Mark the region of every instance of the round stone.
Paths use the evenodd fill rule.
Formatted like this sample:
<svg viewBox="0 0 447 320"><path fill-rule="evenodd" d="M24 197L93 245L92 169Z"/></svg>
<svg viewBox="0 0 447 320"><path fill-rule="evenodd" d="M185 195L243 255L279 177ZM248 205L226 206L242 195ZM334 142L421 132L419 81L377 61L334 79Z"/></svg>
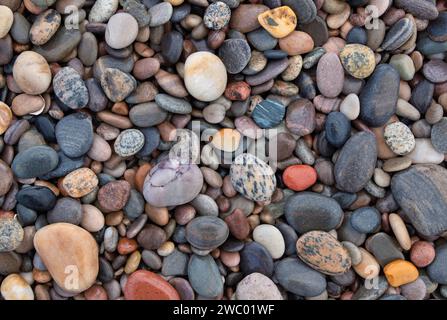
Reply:
<svg viewBox="0 0 447 320"><path fill-rule="evenodd" d="M347 44L339 54L340 59L345 70L352 76L359 79L363 79L368 77L372 74L374 70L376 65L374 52L368 47L364 45L360 44Z"/></svg>
<svg viewBox="0 0 447 320"><path fill-rule="evenodd" d="M259 243L265 247L269 252L273 259L278 259L282 257L285 251L285 244L284 239L280 231L275 226L267 224L263 224L256 227L253 231L253 240Z"/></svg>
<svg viewBox="0 0 447 320"><path fill-rule="evenodd" d="M189 243L194 247L203 250L212 250L217 248L225 242L228 237L229 233L228 227L223 220L217 217L207 216L203 216L192 219L187 225L186 228L186 238Z"/></svg>
<svg viewBox="0 0 447 320"><path fill-rule="evenodd" d="M104 226L105 222L105 219L103 214L99 209L92 205L88 204L84 204L83 206L82 204L82 215L81 226L85 229L90 232L97 232L101 230Z"/></svg>
<svg viewBox="0 0 447 320"><path fill-rule="evenodd" d="M15 157L11 166L15 176L19 178L26 179L37 177L41 176L48 173L56 168L59 162L59 157L55 150L47 146L35 146L29 148L24 151L18 153L16 157Z"/></svg>
<svg viewBox="0 0 447 320"><path fill-rule="evenodd" d="M341 112L331 112L326 118L325 126L326 136L327 141L332 145L338 148L343 146L350 136L351 132L351 124L349 119Z"/></svg>
<svg viewBox="0 0 447 320"><path fill-rule="evenodd" d="M256 123L260 128L266 129L274 127L280 124L284 118L285 114L285 107L282 103L269 99L265 99L258 103L252 113L251 116Z"/></svg>
<svg viewBox="0 0 447 320"><path fill-rule="evenodd" d="M130 275L127 280L124 289L124 296L126 300L179 300L180 298L178 292L165 280L159 275L147 270L138 270Z"/></svg>
<svg viewBox="0 0 447 320"><path fill-rule="evenodd" d="M48 63L42 55L32 51L24 51L16 58L13 68L13 76L16 83L23 92L33 95L44 93L50 86L52 77L50 68Z"/></svg>
<svg viewBox="0 0 447 320"><path fill-rule="evenodd" d="M0 218L0 252L7 252L15 250L21 243L24 237L24 231L22 227L19 222L15 219L11 218Z"/></svg>
<svg viewBox="0 0 447 320"><path fill-rule="evenodd" d="M115 141L114 145L114 149L117 154L123 158L128 157L134 155L140 151L144 145L144 137L143 133L139 130L135 129L129 129L121 132Z"/></svg>
<svg viewBox="0 0 447 320"><path fill-rule="evenodd" d="M230 169L230 175L232 184L236 191L237 191L249 199L256 201L265 201L270 200L276 188L276 179L272 168L263 161L253 155L244 153L236 157Z"/></svg>
<svg viewBox="0 0 447 320"><path fill-rule="evenodd" d="M34 295L33 291L31 287L28 283L21 275L13 273L4 278L1 284L0 290L2 297L6 300L34 300Z"/></svg>
<svg viewBox="0 0 447 320"><path fill-rule="evenodd" d="M286 6L282 6L264 12L258 15L258 21L260 25L270 33L273 37L278 38L283 38L290 34L290 33L294 31L297 24L297 18L295 14L290 7Z"/></svg>
<svg viewBox="0 0 447 320"><path fill-rule="evenodd" d="M92 23L101 23L105 22L115 13L117 9L119 4L119 0L97 0L94 4L89 13L88 20Z"/></svg>
<svg viewBox="0 0 447 320"><path fill-rule="evenodd" d="M60 14L56 10L52 9L48 9L48 10L40 14L34 22L30 29L29 34L30 41L35 45L39 46L44 44L48 42L51 38L57 31L61 24L62 19Z"/></svg>
<svg viewBox="0 0 447 320"><path fill-rule="evenodd" d="M12 10L8 7L4 5L0 5L0 38L4 38L7 35L11 28L13 24L14 18Z"/></svg>
<svg viewBox="0 0 447 320"><path fill-rule="evenodd" d="M192 109L192 108L191 104L187 101L183 99L173 97L169 95L160 93L155 96L155 101L159 107L169 112L179 114L187 114L191 113Z"/></svg>
<svg viewBox="0 0 447 320"><path fill-rule="evenodd" d="M411 152L415 147L415 139L413 134L407 126L401 122L395 122L386 126L384 132L384 136L386 144L388 145L393 152L399 155L405 155Z"/></svg>
<svg viewBox="0 0 447 320"><path fill-rule="evenodd" d="M130 196L130 192L131 186L127 181L123 180L117 181L112 181L106 184L99 189L97 199L102 209L111 212L118 211L124 208Z"/></svg>
<svg viewBox="0 0 447 320"><path fill-rule="evenodd" d="M143 194L147 202L152 205L158 207L174 206L184 204L190 202L200 193L203 185L203 176L197 165L193 164L183 164L177 159L166 159L157 164L149 173L144 181ZM175 197L171 196L175 193Z"/></svg>
<svg viewBox="0 0 447 320"><path fill-rule="evenodd" d="M151 17L150 23L149 26L151 27L155 27L160 26L168 22L172 16L173 14L173 7L171 3L167 2L162 2L154 5L149 8L149 13Z"/></svg>
<svg viewBox="0 0 447 320"><path fill-rule="evenodd" d="M55 206L52 210L47 213L47 220L50 224L59 222L63 222L70 223L76 225L80 225L82 218L82 210L81 205L79 201L68 197L66 197L58 200Z"/></svg>
<svg viewBox="0 0 447 320"><path fill-rule="evenodd" d="M104 92L109 99L114 102L119 102L123 101L136 89L137 85L136 79L127 73L115 68L107 68L101 75L100 80L101 86Z"/></svg>
<svg viewBox="0 0 447 320"><path fill-rule="evenodd" d="M303 191L307 189L316 183L317 179L317 174L316 170L312 167L308 165L295 165L287 167L283 174L283 181L286 186L290 189L296 191Z"/></svg>
<svg viewBox="0 0 447 320"><path fill-rule="evenodd" d="M417 267L422 268L426 267L432 263L435 258L436 253L434 245L432 243L424 241L417 241L412 245L410 253L410 258L411 260Z"/></svg>
<svg viewBox="0 0 447 320"><path fill-rule="evenodd" d="M18 203L30 209L41 212L45 212L52 209L56 203L56 197L54 193L48 188L39 186L33 186L29 187L23 188L16 194L16 199Z"/></svg>
<svg viewBox="0 0 447 320"><path fill-rule="evenodd" d="M356 210L351 214L350 222L353 228L362 233L372 233L376 231L381 224L381 216L378 210L373 207L364 207Z"/></svg>
<svg viewBox="0 0 447 320"><path fill-rule="evenodd" d="M237 285L235 294L237 300L284 300L278 288L272 280L264 275L256 272L248 275L240 281Z"/></svg>
<svg viewBox="0 0 447 320"><path fill-rule="evenodd" d="M353 93L352 93L348 95L347 95L340 105L340 112L344 114L349 120L353 120L357 119L360 113L360 103L359 99L357 95Z"/></svg>
<svg viewBox="0 0 447 320"><path fill-rule="evenodd" d="M403 54L397 54L392 56L389 63L398 71L401 79L405 81L409 81L412 80L414 76L416 71L415 68L414 63L410 56Z"/></svg>
<svg viewBox="0 0 447 320"><path fill-rule="evenodd" d="M225 66L217 56L211 53L202 51L204 52L197 52L189 55L185 63L184 72L184 79L186 88L191 95L195 98L202 101L212 101L217 99L224 93L227 82L227 72Z"/></svg>
<svg viewBox="0 0 447 320"><path fill-rule="evenodd" d="M231 11L229 7L226 3L219 1L211 4L207 7L203 17L203 21L206 27L213 30L219 30L225 27L229 23L231 15Z"/></svg>
<svg viewBox="0 0 447 320"><path fill-rule="evenodd" d="M188 278L191 285L195 292L202 296L206 298L214 298L219 296L223 294L224 287L218 267L212 256L208 255L200 256L193 254L190 259L188 266Z"/></svg>
<svg viewBox="0 0 447 320"><path fill-rule="evenodd" d="M13 176L13 172L9 166L2 160L0 160L0 197L5 196L3 195L7 194L11 187L12 186L14 177Z"/></svg>
<svg viewBox="0 0 447 320"><path fill-rule="evenodd" d="M111 48L116 49L121 49L125 48L130 45L134 42L138 34L138 23L135 18L131 15L124 12L120 12L113 15L108 21L105 33L105 39L107 43Z"/></svg>
<svg viewBox="0 0 447 320"><path fill-rule="evenodd" d="M74 114L69 115L61 119L56 125L55 132L56 139L62 151L69 157L74 158L79 157L87 153L90 149L93 143L93 129L91 117L88 114L79 112Z"/></svg>
<svg viewBox="0 0 447 320"><path fill-rule="evenodd" d="M89 98L89 94L86 86L79 73L74 69L70 67L64 67L56 74L53 80L53 88L56 95L59 100L66 106L72 109L80 109L86 106L88 102Z"/></svg>
<svg viewBox="0 0 447 320"><path fill-rule="evenodd" d="M61 190L71 197L76 198L80 198L87 195L95 190L99 182L97 177L95 173L91 169L87 168L80 168L71 172L62 179L61 184Z"/></svg>
<svg viewBox="0 0 447 320"><path fill-rule="evenodd" d="M431 141L433 145L434 148L438 151L443 154L447 153L447 118L442 118L438 123L434 124L431 130Z"/></svg>
<svg viewBox="0 0 447 320"><path fill-rule="evenodd" d="M240 39L228 39L223 42L219 49L219 56L222 60L228 73L232 74L236 74L242 71L247 65L251 57L251 50L249 45L246 40Z"/></svg>
<svg viewBox="0 0 447 320"><path fill-rule="evenodd" d="M246 275L256 272L263 274L268 277L272 276L274 268L273 260L268 250L262 245L256 242L251 242L246 244L240 254L241 255L240 270Z"/></svg>
<svg viewBox="0 0 447 320"><path fill-rule="evenodd" d="M335 98L341 93L343 89L344 75L344 71L339 58L336 54L332 52L328 52L320 58L317 67L317 84L318 88L323 95L329 98Z"/></svg>

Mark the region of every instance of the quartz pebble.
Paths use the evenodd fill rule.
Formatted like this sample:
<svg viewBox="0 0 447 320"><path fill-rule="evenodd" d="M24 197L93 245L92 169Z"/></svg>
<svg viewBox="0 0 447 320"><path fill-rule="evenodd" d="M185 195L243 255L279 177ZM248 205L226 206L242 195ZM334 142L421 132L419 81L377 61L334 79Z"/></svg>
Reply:
<svg viewBox="0 0 447 320"><path fill-rule="evenodd" d="M13 74L15 82L23 92L33 95L37 94L41 94L47 90L51 83L52 77L49 65L48 64L44 57L37 53L32 51L24 51L16 58L13 68Z"/></svg>

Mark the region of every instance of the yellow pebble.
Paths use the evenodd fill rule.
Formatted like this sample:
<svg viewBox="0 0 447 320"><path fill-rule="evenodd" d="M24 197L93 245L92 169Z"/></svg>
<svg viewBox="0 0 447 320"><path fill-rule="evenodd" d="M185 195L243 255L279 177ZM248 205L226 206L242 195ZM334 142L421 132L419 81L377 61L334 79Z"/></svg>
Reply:
<svg viewBox="0 0 447 320"><path fill-rule="evenodd" d="M258 16L258 20L262 27L271 34L274 38L281 38L285 37L295 30L297 23L297 18L295 14L291 8L287 6L280 7L269 10L262 13Z"/></svg>
<svg viewBox="0 0 447 320"><path fill-rule="evenodd" d="M141 259L141 255L139 251L134 251L129 257L127 261L125 266L124 271L126 274L130 274L134 272L138 267L138 266L140 263Z"/></svg>
<svg viewBox="0 0 447 320"><path fill-rule="evenodd" d="M411 263L407 261L399 259L392 262L388 264L384 267L384 272L386 277L389 284L394 287L398 287L409 283L415 281L419 277L419 273L416 267Z"/></svg>

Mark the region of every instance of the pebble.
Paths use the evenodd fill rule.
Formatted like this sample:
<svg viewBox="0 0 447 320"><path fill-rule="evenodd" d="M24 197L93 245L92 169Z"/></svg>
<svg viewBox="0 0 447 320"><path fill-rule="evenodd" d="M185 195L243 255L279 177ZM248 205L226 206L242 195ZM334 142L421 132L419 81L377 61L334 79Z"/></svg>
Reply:
<svg viewBox="0 0 447 320"><path fill-rule="evenodd" d="M445 266L444 262L447 257L447 244L442 244L444 245L437 246L435 250L436 253L433 261L427 268L427 273L430 278L433 282L436 282L443 285L447 284L447 273L444 267Z"/></svg>
<svg viewBox="0 0 447 320"><path fill-rule="evenodd" d="M251 154L245 153L236 157L230 169L230 175L232 184L235 190L251 200L258 201L268 201L272 196L276 188L276 179L272 168L263 161Z"/></svg>
<svg viewBox="0 0 447 320"><path fill-rule="evenodd" d="M131 187L129 183L123 180L117 181L112 181L106 184L99 189L97 197L98 202L102 209L106 210L108 212L118 211L124 208L130 196L130 191Z"/></svg>
<svg viewBox="0 0 447 320"><path fill-rule="evenodd" d="M422 71L426 79L433 83L442 83L447 81L447 63L446 63L441 60L430 60L430 61L424 64Z"/></svg>
<svg viewBox="0 0 447 320"><path fill-rule="evenodd" d="M424 282L421 278L419 278L414 281L407 284L401 286L401 293L406 299L411 300L423 300L426 296L427 292L427 288Z"/></svg>
<svg viewBox="0 0 447 320"><path fill-rule="evenodd" d="M441 42L443 41L447 41L446 26L447 28L447 16L446 12L440 12L438 18L433 21L431 21L427 29L429 36L433 41L437 41Z"/></svg>
<svg viewBox="0 0 447 320"><path fill-rule="evenodd" d="M267 63L267 66L263 70L259 72L254 75L250 75L245 78L245 81L251 86L255 86L263 84L279 75L289 67L289 62L287 58L284 58L279 60L273 60Z"/></svg>
<svg viewBox="0 0 447 320"><path fill-rule="evenodd" d="M71 197L76 198L81 198L89 194L95 190L98 184L98 179L95 173L91 169L87 168L80 168L72 171L63 178L60 186L61 190Z"/></svg>
<svg viewBox="0 0 447 320"><path fill-rule="evenodd" d="M44 57L37 53L32 51L23 51L17 58L14 63L13 70L13 75L15 82L23 92L32 95L41 94L47 90L50 86L52 77L49 65L48 64Z"/></svg>
<svg viewBox="0 0 447 320"><path fill-rule="evenodd" d="M315 45L314 41L308 33L300 31L292 31L288 36L279 39L279 47L290 56L300 55L305 54L310 52L314 49Z"/></svg>
<svg viewBox="0 0 447 320"><path fill-rule="evenodd" d="M434 84L424 79L421 81L413 88L411 98L409 103L418 109L419 112L424 113L426 112L432 101L434 90Z"/></svg>
<svg viewBox="0 0 447 320"><path fill-rule="evenodd" d="M407 126L401 122L396 122L389 124L385 127L384 134L385 141L390 148L393 152L399 155L405 155L411 152L415 147L415 139L413 134Z"/></svg>
<svg viewBox="0 0 447 320"><path fill-rule="evenodd" d="M100 80L101 86L104 92L109 99L114 102L118 102L123 101L136 89L137 85L135 78L128 74L118 69L112 68L106 68L102 74Z"/></svg>
<svg viewBox="0 0 447 320"><path fill-rule="evenodd" d="M11 124L13 116L13 115L9 106L2 102L0 102L0 134L2 134L7 131L7 130Z"/></svg>
<svg viewBox="0 0 447 320"><path fill-rule="evenodd" d="M227 82L227 75L225 66L219 58L213 54L208 52L197 52L190 55L185 62L184 79L186 88L193 97L201 101L212 101L217 99L224 93Z"/></svg>
<svg viewBox="0 0 447 320"><path fill-rule="evenodd" d="M74 69L70 67L64 67L56 74L53 80L53 89L58 99L66 106L72 109L80 109L86 106L88 102L89 98L89 94L86 86L79 73Z"/></svg>
<svg viewBox="0 0 447 320"><path fill-rule="evenodd" d="M302 262L297 258L288 257L282 260L275 265L275 277L281 286L285 288L288 291L300 296L307 297L314 297L320 295L326 288L327 283L325 277L319 272L312 269Z"/></svg>
<svg viewBox="0 0 447 320"><path fill-rule="evenodd" d="M201 216L193 219L187 224L186 229L186 238L189 243L196 248L203 250L212 250L219 247L221 245L227 240L229 234L229 230L227 226L223 220L217 217L207 216Z"/></svg>
<svg viewBox="0 0 447 320"><path fill-rule="evenodd" d="M36 46L32 49L37 53L41 55L49 62L56 62L61 60L68 56L77 46L81 39L81 34L79 30L73 29L67 29L64 25L58 29L55 35L52 36L50 40L41 46Z"/></svg>
<svg viewBox="0 0 447 320"><path fill-rule="evenodd" d="M278 288L272 280L264 275L260 273L255 272L243 278L237 285L235 294L237 300L284 300Z"/></svg>
<svg viewBox="0 0 447 320"><path fill-rule="evenodd" d="M126 300L180 300L178 291L159 275L147 270L137 270L130 275L127 280L123 292Z"/></svg>
<svg viewBox="0 0 447 320"><path fill-rule="evenodd" d="M444 186L443 177L447 175L447 171L443 168L439 166L431 164L413 166L409 169L393 176L391 184L391 190L396 201L404 211L408 219L420 234L427 236L435 236L447 230L447 226L444 222L443 208L447 205L443 195Z"/></svg>
<svg viewBox="0 0 447 320"><path fill-rule="evenodd" d="M291 226L300 234L314 230L318 230L329 231L335 228L342 222L343 216L343 211L337 201L331 198L312 192L301 192L289 197L286 201L284 209L285 218L290 226Z"/></svg>
<svg viewBox="0 0 447 320"><path fill-rule="evenodd" d="M284 239L280 231L274 226L267 224L263 224L256 227L253 231L253 240L262 245L266 248L269 252L273 259L278 259L282 257L285 251L285 244Z"/></svg>
<svg viewBox="0 0 447 320"><path fill-rule="evenodd" d="M348 192L357 192L364 188L367 183L371 178L373 174L377 157L377 153L376 140L373 134L366 132L361 132L352 136L345 144L341 150L334 167L334 174L337 185L339 189Z"/></svg>
<svg viewBox="0 0 447 320"><path fill-rule="evenodd" d="M6 36L12 27L14 18L12 10L7 6L1 4L0 9L0 21L1 19L0 28L0 38L2 38Z"/></svg>
<svg viewBox="0 0 447 320"><path fill-rule="evenodd" d="M179 205L187 203L194 199L199 194L203 184L203 176L199 168L194 164L182 164L176 159L168 159L162 161L153 168L145 179L144 184L143 194L147 202L152 205L157 207L161 207ZM177 196L175 197L171 197L174 192ZM183 192L178 193L178 189Z"/></svg>
<svg viewBox="0 0 447 320"><path fill-rule="evenodd" d="M67 292L72 293L79 293L91 287L96 279L99 270L98 251L98 247L93 237L85 230L77 226L66 223L55 223L46 226L38 230L34 237L34 245L37 252L57 285ZM72 282L67 275L67 270L71 270L79 275L78 281Z"/></svg>
<svg viewBox="0 0 447 320"><path fill-rule="evenodd" d="M315 19L317 15L317 8L314 1L310 0L299 1L287 0L283 0L282 4L291 8L297 16L298 18L298 22L301 24L308 24L315 20Z"/></svg>
<svg viewBox="0 0 447 320"><path fill-rule="evenodd" d="M412 152L407 155L411 160L413 164L425 164L430 163L439 164L444 161L444 155L436 150L433 145L430 139L424 138L419 138L414 140L416 141L415 147Z"/></svg>
<svg viewBox="0 0 447 320"><path fill-rule="evenodd" d="M60 14L56 10L52 9L48 9L39 15L32 25L29 31L29 39L35 46L40 46L48 42L51 38L57 31L61 24L62 19Z"/></svg>
<svg viewBox="0 0 447 320"><path fill-rule="evenodd" d="M300 99L291 103L288 107L285 122L287 129L292 133L300 136L304 136L310 134L314 131L315 127L315 108L313 104L309 100L305 99Z"/></svg>
<svg viewBox="0 0 447 320"><path fill-rule="evenodd" d="M283 174L283 181L286 186L290 189L297 191L303 191L309 188L316 183L317 179L317 174L316 170L312 167L308 165L294 165L287 168Z"/></svg>
<svg viewBox="0 0 447 320"><path fill-rule="evenodd" d="M54 206L56 202L56 197L54 193L49 189L45 187L35 186L24 188L16 193L16 199L18 203L30 209L41 212L47 211L51 210Z"/></svg>
<svg viewBox="0 0 447 320"><path fill-rule="evenodd" d="M387 281L385 277L381 276L377 276L374 280L371 281L374 281L374 285L372 286L365 285L361 286L357 292L352 296L351 300L375 300L379 299L379 297L383 296L389 286ZM370 281L372 280L371 279L367 279Z"/></svg>
<svg viewBox="0 0 447 320"><path fill-rule="evenodd" d="M129 114L129 118L131 122L135 125L139 127L146 128L154 126L159 124L166 120L168 114L164 109L160 108L157 104L152 102L147 102L149 103L144 103L135 105L130 109Z"/></svg>
<svg viewBox="0 0 447 320"><path fill-rule="evenodd" d="M0 218L0 252L9 252L15 250L21 243L24 237L24 231L22 227L19 222L15 219L11 218Z"/></svg>
<svg viewBox="0 0 447 320"><path fill-rule="evenodd" d="M215 30L219 30L225 27L229 23L231 16L231 10L227 4L221 1L217 1L209 5L206 10L203 19L204 24L208 29Z"/></svg>
<svg viewBox="0 0 447 320"><path fill-rule="evenodd" d="M373 255L371 255L368 251L363 248L358 248L361 252L362 258L360 263L356 265L353 266L353 268L358 275L362 278L367 279L373 279L378 276L380 271L380 267Z"/></svg>
<svg viewBox="0 0 447 320"><path fill-rule="evenodd" d="M59 222L64 222L69 223L75 225L80 225L82 218L82 214L83 214L81 205L79 201L68 197L64 197L57 200L56 204L52 210L47 213L46 218L47 216L47 221L51 224Z"/></svg>
<svg viewBox="0 0 447 320"><path fill-rule="evenodd" d="M246 40L240 39L228 39L223 42L219 49L219 56L223 63L228 73L232 74L236 74L242 71L247 65L250 59L251 55L251 50L249 45Z"/></svg>
<svg viewBox="0 0 447 320"><path fill-rule="evenodd" d="M282 6L264 12L258 15L258 21L260 25L270 33L273 37L278 38L283 38L290 34L295 28L297 24L297 18L295 14L290 7L286 6Z"/></svg>
<svg viewBox="0 0 447 320"><path fill-rule="evenodd" d="M396 50L405 44L412 36L415 29L414 27L414 23L412 19L408 17L404 17L390 27L386 34L385 38L380 47L378 51L392 51Z"/></svg>
<svg viewBox="0 0 447 320"><path fill-rule="evenodd" d="M325 126L326 136L327 141L332 145L339 148L343 146L350 136L351 130L351 124L349 119L341 112L331 112L326 118Z"/></svg>
<svg viewBox="0 0 447 320"><path fill-rule="evenodd" d="M121 132L115 141L114 145L114 149L115 153L124 158L137 154L141 150L144 145L144 137L143 133L139 130L135 129L129 129Z"/></svg>
<svg viewBox="0 0 447 320"><path fill-rule="evenodd" d="M162 2L150 7L149 10L149 15L151 16L151 20L149 26L152 27L157 27L162 25L168 22L172 16L173 14L173 7L171 3L167 2Z"/></svg>
<svg viewBox="0 0 447 320"><path fill-rule="evenodd" d="M405 81L409 81L413 79L416 71L415 68L414 63L410 56L403 54L395 54L390 60L389 64L395 68L399 73L400 74L400 78Z"/></svg>
<svg viewBox="0 0 447 320"><path fill-rule="evenodd" d="M367 250L373 254L377 261L382 267L393 261L400 259L404 259L403 253L393 238L387 234L382 232L380 232L370 237L366 243Z"/></svg>
<svg viewBox="0 0 447 320"><path fill-rule="evenodd" d="M173 252L168 255L163 259L162 274L166 276L177 276L187 275L187 268L189 256L175 249L174 248Z"/></svg>
<svg viewBox="0 0 447 320"><path fill-rule="evenodd" d="M394 4L397 7L403 9L407 12L411 13L416 17L420 19L424 19L433 20L438 17L438 12L435 5L431 1L417 0L396 0Z"/></svg>
<svg viewBox="0 0 447 320"><path fill-rule="evenodd" d="M79 157L87 153L90 149L93 143L93 129L91 117L85 113L75 113L65 117L58 122L55 129L55 136L61 150L69 157L74 158Z"/></svg>
<svg viewBox="0 0 447 320"><path fill-rule="evenodd" d="M27 179L41 176L46 174L50 172L56 168L59 162L59 158L57 153L51 148L47 146L35 146L29 148L24 151L18 153L16 157L15 157L11 166L13 172L16 177L23 179Z"/></svg>
<svg viewBox="0 0 447 320"><path fill-rule="evenodd" d="M270 8L261 4L241 4L234 10L233 10L230 22L230 28L238 31L242 33L247 33L255 30L261 26L258 20L258 16L262 13L267 11Z"/></svg>
<svg viewBox="0 0 447 320"><path fill-rule="evenodd" d="M373 207L364 207L355 210L352 214L350 221L353 228L362 233L373 233L377 231L381 224L381 216L378 210Z"/></svg>
<svg viewBox="0 0 447 320"><path fill-rule="evenodd" d="M332 52L328 52L320 58L317 67L317 76L316 80L319 91L325 96L329 98L335 98L342 92L343 88L344 76L344 72L343 67L340 60L336 54Z"/></svg>
<svg viewBox="0 0 447 320"><path fill-rule="evenodd" d="M94 206L89 204L86 204L82 205L82 217L80 225L85 229L90 232L98 232L104 227L105 221L103 213L97 208Z"/></svg>
<svg viewBox="0 0 447 320"><path fill-rule="evenodd" d="M258 103L254 109L251 115L252 118L256 123L259 127L265 129L274 127L278 125L283 119L285 115L285 107L282 103L268 99L266 99Z"/></svg>
<svg viewBox="0 0 447 320"><path fill-rule="evenodd" d="M105 32L105 41L111 48L116 49L121 49L125 48L130 45L134 42L137 36L138 32L138 22L133 16L128 13L120 12L113 15L108 21L107 26Z"/></svg>
<svg viewBox="0 0 447 320"><path fill-rule="evenodd" d="M273 259L268 250L262 245L254 241L246 244L240 253L241 257L240 270L246 275L257 272L262 274L268 277L271 277L273 273L274 267Z"/></svg>
<svg viewBox="0 0 447 320"><path fill-rule="evenodd" d="M187 114L191 113L192 109L192 108L191 104L187 101L186 100L173 97L166 94L160 94L162 93L155 95L155 101L159 107L169 112L179 114Z"/></svg>
<svg viewBox="0 0 447 320"><path fill-rule="evenodd" d="M157 250L167 241L166 232L162 229L153 224L149 224L144 227L137 237L138 244L142 247L147 250Z"/></svg>
<svg viewBox="0 0 447 320"><path fill-rule="evenodd" d="M394 68L386 64L382 64L377 67L363 89L359 97L361 106L360 115L361 119L367 124L371 126L378 127L385 124L395 112L398 98L399 86L399 74Z"/></svg>
<svg viewBox="0 0 447 320"><path fill-rule="evenodd" d="M31 287L28 283L20 274L13 273L4 278L1 284L0 290L2 297L6 300L34 300L34 295L33 291Z"/></svg>
<svg viewBox="0 0 447 320"><path fill-rule="evenodd" d="M345 70L352 76L358 79L362 79L367 78L373 73L376 65L375 60L374 52L368 47L364 45L360 44L347 44L339 54L341 62Z"/></svg>
<svg viewBox="0 0 447 320"><path fill-rule="evenodd" d="M242 240L243 240L249 235L250 231L250 226L248 222L247 218L244 213L239 209L235 209L231 214L226 217L225 216L225 221L227 224L231 234L237 239Z"/></svg>
<svg viewBox="0 0 447 320"><path fill-rule="evenodd" d="M412 282L418 279L419 273L416 267L411 263L407 261L403 260L396 260L384 266L384 273L390 285L394 287L398 287Z"/></svg>
<svg viewBox="0 0 447 320"><path fill-rule="evenodd" d="M224 288L223 284L218 267L212 256L208 255L200 256L193 254L190 259L188 266L188 275L189 281L192 287L197 294L206 298L214 298L220 296L223 292ZM208 275L205 277L202 275Z"/></svg>
<svg viewBox="0 0 447 320"><path fill-rule="evenodd" d="M88 18L89 22L94 23L102 23L108 21L110 18L116 11L118 7L119 1L117 0L99 0L94 3L94 4L90 10Z"/></svg>
<svg viewBox="0 0 447 320"><path fill-rule="evenodd" d="M256 50L263 51L270 50L275 48L278 42L278 40L270 35L266 30L262 28L259 28L247 34L247 40Z"/></svg>

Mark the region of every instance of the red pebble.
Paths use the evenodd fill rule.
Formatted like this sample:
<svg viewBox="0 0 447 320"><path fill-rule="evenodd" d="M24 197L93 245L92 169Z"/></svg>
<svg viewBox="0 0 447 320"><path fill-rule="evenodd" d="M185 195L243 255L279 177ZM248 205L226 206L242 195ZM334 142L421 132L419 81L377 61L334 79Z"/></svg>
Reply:
<svg viewBox="0 0 447 320"><path fill-rule="evenodd" d="M312 167L308 165L294 165L289 167L284 171L283 176L283 180L286 186L290 189L296 191L302 191L307 189L317 182L317 175L316 170Z"/></svg>
<svg viewBox="0 0 447 320"><path fill-rule="evenodd" d="M251 89L249 85L246 82L242 81L238 81L236 82L232 82L228 84L226 89L225 92L225 97L233 101L243 101L247 99L250 95Z"/></svg>
<svg viewBox="0 0 447 320"><path fill-rule="evenodd" d="M424 241L417 241L412 245L410 253L410 258L413 263L418 267L422 268L427 266L432 263L436 255L434 247L430 242Z"/></svg>
<svg viewBox="0 0 447 320"><path fill-rule="evenodd" d="M145 270L139 270L129 275L124 291L125 300L179 300L180 298L178 292L165 280L160 276L152 272Z"/></svg>

